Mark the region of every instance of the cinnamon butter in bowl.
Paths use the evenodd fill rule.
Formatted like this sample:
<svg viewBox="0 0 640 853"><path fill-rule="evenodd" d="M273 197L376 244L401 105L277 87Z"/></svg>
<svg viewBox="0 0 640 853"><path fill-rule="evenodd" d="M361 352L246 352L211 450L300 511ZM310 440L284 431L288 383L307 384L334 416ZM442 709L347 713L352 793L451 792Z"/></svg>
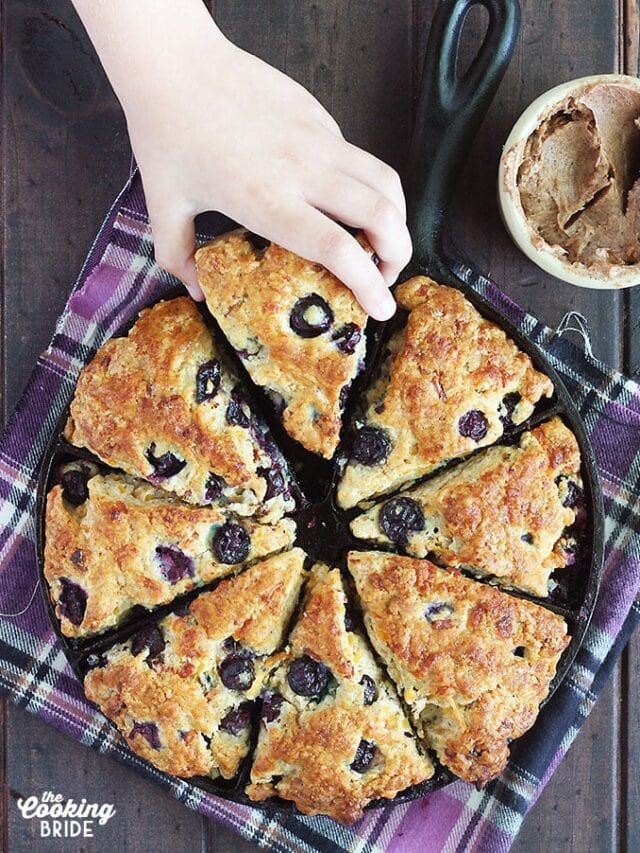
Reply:
<svg viewBox="0 0 640 853"><path fill-rule="evenodd" d="M623 75L599 75L577 79L563 84L543 94L527 108L515 125L505 144L499 170L498 192L501 211L506 227L519 248L543 270L569 283L592 288L621 288L640 284L640 79Z"/></svg>

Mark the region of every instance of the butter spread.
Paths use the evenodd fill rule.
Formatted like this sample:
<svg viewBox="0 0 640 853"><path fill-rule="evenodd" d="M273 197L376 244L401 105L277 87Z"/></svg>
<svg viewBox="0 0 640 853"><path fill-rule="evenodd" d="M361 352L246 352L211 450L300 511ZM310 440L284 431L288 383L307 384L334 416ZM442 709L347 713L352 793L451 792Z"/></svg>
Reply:
<svg viewBox="0 0 640 853"><path fill-rule="evenodd" d="M631 266L640 263L640 91L619 83L601 82L584 87L553 106L527 139L517 173L516 181L524 214L534 233L533 241L537 248L551 247L560 251L571 264L582 264L594 273L608 276L614 266Z"/></svg>

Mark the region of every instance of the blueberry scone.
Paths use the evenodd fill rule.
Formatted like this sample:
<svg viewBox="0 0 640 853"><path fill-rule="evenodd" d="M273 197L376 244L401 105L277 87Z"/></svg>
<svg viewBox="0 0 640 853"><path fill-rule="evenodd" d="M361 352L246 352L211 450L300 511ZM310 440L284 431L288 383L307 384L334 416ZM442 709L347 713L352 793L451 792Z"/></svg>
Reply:
<svg viewBox="0 0 640 853"><path fill-rule="evenodd" d="M287 432L307 449L328 458L333 455L339 439L342 412L350 386L364 364L366 315L349 289L325 268L243 231L235 231L218 238L196 252L198 278L209 308L255 382L270 396Z"/></svg>
<svg viewBox="0 0 640 853"><path fill-rule="evenodd" d="M424 754L408 724L394 688L384 676L363 635L352 622L339 570L316 564L308 581L302 613L292 632L286 650L272 658L273 670L263 697L259 738L253 761L247 794L257 802L275 795L294 802L299 811L309 815L324 814L346 823L359 819L366 804L374 798L393 798L399 791L430 778L435 770L429 758Z"/></svg>
<svg viewBox="0 0 640 853"><path fill-rule="evenodd" d="M117 625L137 606L151 608L164 604L195 587L232 573L248 562L291 547L295 534L295 522L283 518L271 526L232 516L217 507L197 507L185 503L145 482L119 474L97 475L88 479L79 465L67 467L47 497L44 571L62 631L66 636L84 637Z"/></svg>
<svg viewBox="0 0 640 853"><path fill-rule="evenodd" d="M357 587L369 636L401 692L424 743L435 751L440 762L464 780L483 785L499 774L507 764L510 741L522 735L535 721L541 701L546 697L560 657L569 642L566 623L560 616L526 600L519 600L497 589L463 577L457 572L438 568L428 561L374 552L350 552L349 567Z"/></svg>
<svg viewBox="0 0 640 853"><path fill-rule="evenodd" d="M108 340L80 374L64 437L74 445L87 448L108 464L148 480L194 504L222 503L240 514L275 518L294 508L286 466L263 421L251 410L230 368L224 362L194 302L184 297L161 302L143 311L127 336Z"/></svg>
<svg viewBox="0 0 640 853"><path fill-rule="evenodd" d="M338 503L343 508L350 508L366 499L392 491L429 473L448 461L464 456L480 447L492 444L502 436L506 424L520 424L529 416L540 399L553 395L552 381L534 368L532 362L498 326L483 318L469 301L456 289L440 285L426 277L415 277L402 284L394 291L399 305L409 312L405 326L392 336L378 375L367 393L366 409L355 433L349 459L338 487Z"/></svg>
<svg viewBox="0 0 640 853"><path fill-rule="evenodd" d="M351 529L356 537L387 545L394 544L416 558L431 555L443 565L463 567L538 596L548 596L551 572L571 564L575 558L575 540L568 531L576 519L582 496L579 449L574 435L558 417L521 436L519 446L491 448L418 486L379 504L352 521Z"/></svg>
<svg viewBox="0 0 640 853"><path fill-rule="evenodd" d="M84 681L85 693L115 723L131 749L163 771L180 776L234 777L249 749L253 705L267 674L265 659L282 643L285 627L293 611L303 578L304 551L296 549L255 564L237 577L222 581L215 590L199 595L184 613L171 615L146 627L127 643L116 645L89 671Z"/></svg>

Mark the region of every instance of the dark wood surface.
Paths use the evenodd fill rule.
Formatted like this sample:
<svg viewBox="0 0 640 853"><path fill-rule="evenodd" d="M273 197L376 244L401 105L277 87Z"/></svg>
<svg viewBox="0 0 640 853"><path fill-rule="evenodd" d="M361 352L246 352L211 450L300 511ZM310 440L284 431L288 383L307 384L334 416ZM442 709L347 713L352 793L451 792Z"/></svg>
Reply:
<svg viewBox="0 0 640 853"><path fill-rule="evenodd" d="M3 370L2 411L7 418L40 352L45 346L94 235L130 164L125 122L91 46L68 0L0 0L2 31L2 131L3 217L0 362ZM563 80L591 73L638 70L638 5L636 0L565 0L561 3L523 0L523 27L514 59L462 173L451 219L455 242L479 267L491 273L513 298L553 326L570 308L584 313L592 331L595 355L634 374L640 365L640 294L587 291L563 284L542 273L514 248L499 221L495 199L495 177L500 148L517 115L539 93ZM228 36L304 83L335 115L347 138L403 169L412 119L413 95L435 0L269 0L216 0L214 14ZM5 702L1 709L0 765L4 795L0 803L4 848L13 851L63 849L31 837L15 806L16 798L52 789L73 797L114 802L118 813L94 841L87 839L75 850L216 851L255 849L251 845L199 817L115 763L67 739L33 717ZM640 849L640 787L636 770L640 744L637 709L639 641L635 638L569 754L527 819L514 848L524 851L603 851ZM472 14L465 43L469 52L485 26L482 15Z"/></svg>

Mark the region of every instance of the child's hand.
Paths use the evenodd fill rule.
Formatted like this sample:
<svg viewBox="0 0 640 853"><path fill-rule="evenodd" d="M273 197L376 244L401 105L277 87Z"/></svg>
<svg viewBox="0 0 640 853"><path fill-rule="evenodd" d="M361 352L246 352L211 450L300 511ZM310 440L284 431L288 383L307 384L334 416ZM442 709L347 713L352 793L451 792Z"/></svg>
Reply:
<svg viewBox="0 0 640 853"><path fill-rule="evenodd" d="M197 0L175 4L175 0L154 0L144 24L146 40L152 47L128 76L110 68L99 45L103 32L90 31L125 109L132 144L142 175L150 214L158 263L183 281L194 297L201 298L194 267L194 215L206 210L219 210L253 231L309 259L322 263L351 288L365 310L377 319L387 319L396 308L388 289L409 259L412 247L405 221L405 202L399 178L390 167L344 140L335 121L307 90L264 62L234 46L222 36ZM330 217L363 230L381 262L377 268L356 240ZM138 0L127 9L126 0L112 0L111 10L121 5L120 14L138 16L150 0ZM85 18L90 17L92 0L75 0ZM104 45L107 53L115 51L112 41Z"/></svg>

